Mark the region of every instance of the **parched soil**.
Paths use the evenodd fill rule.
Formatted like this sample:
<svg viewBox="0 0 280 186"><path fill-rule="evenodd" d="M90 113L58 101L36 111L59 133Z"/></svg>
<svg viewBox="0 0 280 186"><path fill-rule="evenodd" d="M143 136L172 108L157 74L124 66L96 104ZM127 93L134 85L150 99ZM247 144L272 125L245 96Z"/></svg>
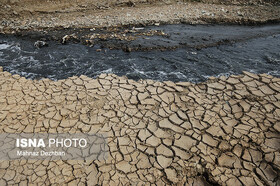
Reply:
<svg viewBox="0 0 280 186"><path fill-rule="evenodd" d="M111 74L102 74L96 80L85 76L73 77L55 82L48 79L38 81L32 80L5 72L0 72L0 131L7 133L80 133L89 133L107 134L109 151L107 160L81 161L67 161L17 160L0 162L0 185L26 185L30 184L43 185L97 185L214 185L280 185L280 134L280 79L265 74L257 75L245 71L243 75L217 78L210 78L207 82L196 84L185 82L157 82L150 80L141 80L137 82Z"/></svg>
<svg viewBox="0 0 280 186"><path fill-rule="evenodd" d="M264 74L254 74L247 72L237 76L210 78L207 82L196 84L185 82L157 82L150 80L135 81L112 74L102 74L96 79L83 76L54 81L48 79L32 80L5 72L0 68L0 133L99 133L108 135L108 158L104 161L60 161L24 160L0 161L0 185L36 185L185 185L280 185L280 79ZM261 5L255 1L206 1L210 4L195 2L146 0L148 1L115 1L63 0L59 1L3 0L0 4L0 32L5 33L13 33L31 30L40 30L74 28L94 28L130 25L150 25L168 23L213 23L258 24L280 22L280 9L277 1L261 1Z"/></svg>

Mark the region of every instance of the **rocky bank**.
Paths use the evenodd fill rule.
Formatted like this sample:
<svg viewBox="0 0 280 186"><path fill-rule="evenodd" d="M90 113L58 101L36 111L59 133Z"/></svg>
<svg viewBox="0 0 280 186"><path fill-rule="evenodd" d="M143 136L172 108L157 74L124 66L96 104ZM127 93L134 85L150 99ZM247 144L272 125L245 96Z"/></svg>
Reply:
<svg viewBox="0 0 280 186"><path fill-rule="evenodd" d="M101 74L96 80L85 76L75 77L57 81L52 81L48 79L32 80L5 72L0 72L0 131L8 133L31 133L35 132L44 133L68 132L73 133L106 133L108 137L109 156L105 161L60 161L24 160L0 161L0 185L97 185L226 185L280 185L280 164L280 79L264 74L253 74L245 71L242 75L232 75L228 77L210 78L207 82L196 84L185 82L157 82L150 80L143 80L135 81L112 74Z"/></svg>
<svg viewBox="0 0 280 186"><path fill-rule="evenodd" d="M128 25L150 25L168 23L189 23L193 24L216 23L245 24L259 24L280 22L280 10L278 1L261 1L253 0L249 1L239 0L236 1L204 0L205 3L189 1L155 0L115 1L95 1L83 0L77 1L71 0L67 1L63 0L44 1L24 0L24 1L11 0L0 2L0 32L5 33L14 33L26 30L43 30L54 29L77 28L91 28L114 27Z"/></svg>

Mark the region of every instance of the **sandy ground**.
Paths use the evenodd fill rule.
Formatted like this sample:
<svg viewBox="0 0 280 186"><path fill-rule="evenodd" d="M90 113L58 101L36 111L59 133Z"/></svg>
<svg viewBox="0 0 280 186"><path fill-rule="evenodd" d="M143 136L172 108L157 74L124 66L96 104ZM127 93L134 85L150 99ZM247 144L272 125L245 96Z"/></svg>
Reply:
<svg viewBox="0 0 280 186"><path fill-rule="evenodd" d="M130 4L127 2L118 2L114 1L110 2L94 1L90 3L88 1L75 3L72 1L67 2L61 1L50 1L37 3L33 1L22 3L4 3L0 4L1 8L0 17L0 29L2 33L8 33L23 30L31 30L51 28L59 29L64 28L90 28L127 25L149 25L167 23L222 23L245 24L257 24L279 22L280 18L280 10L279 6L267 5L233 5L211 4L188 2L157 1L148 3L138 2Z"/></svg>

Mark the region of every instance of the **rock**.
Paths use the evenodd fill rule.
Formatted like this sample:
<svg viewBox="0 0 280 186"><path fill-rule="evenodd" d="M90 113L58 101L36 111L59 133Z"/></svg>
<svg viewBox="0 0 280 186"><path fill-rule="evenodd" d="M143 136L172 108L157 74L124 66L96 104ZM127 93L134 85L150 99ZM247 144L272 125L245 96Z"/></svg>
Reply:
<svg viewBox="0 0 280 186"><path fill-rule="evenodd" d="M69 41L75 42L79 42L79 41L78 37L74 34L70 34L72 35L66 35L62 37L61 42L63 44L65 44Z"/></svg>
<svg viewBox="0 0 280 186"><path fill-rule="evenodd" d="M135 5L135 3L131 1L127 1L129 2L126 2L126 5L130 7L134 7Z"/></svg>
<svg viewBox="0 0 280 186"><path fill-rule="evenodd" d="M91 47L95 46L94 45L94 40L90 40L92 39L88 40L85 40L85 44L90 46Z"/></svg>
<svg viewBox="0 0 280 186"><path fill-rule="evenodd" d="M128 53L132 51L131 46L130 48L127 44L126 46L121 49L125 52L129 52Z"/></svg>
<svg viewBox="0 0 280 186"><path fill-rule="evenodd" d="M35 47L39 49L40 48L45 47L49 46L47 45L49 44L44 41L36 41L34 44Z"/></svg>

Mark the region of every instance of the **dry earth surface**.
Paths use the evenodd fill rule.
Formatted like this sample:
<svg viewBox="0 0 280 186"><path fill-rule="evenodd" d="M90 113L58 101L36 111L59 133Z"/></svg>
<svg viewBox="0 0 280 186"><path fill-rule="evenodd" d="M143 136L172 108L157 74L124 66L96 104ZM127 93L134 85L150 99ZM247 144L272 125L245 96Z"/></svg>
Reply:
<svg viewBox="0 0 280 186"><path fill-rule="evenodd" d="M0 6L1 10L0 15L0 32L4 33L17 32L23 30L48 29L77 28L85 28L130 25L151 25L157 23L223 23L246 24L255 24L279 22L280 18L280 10L278 1L257 1L255 0L247 1L242 0L236 1L204 0L205 3L182 1L167 1L161 0L147 1L141 0L127 1L123 0L117 1L110 1L68 0L70 1L62 0L44 1L24 0L20 1L16 0L0 0Z"/></svg>
<svg viewBox="0 0 280 186"><path fill-rule="evenodd" d="M47 133L67 132L74 133L106 133L108 137L109 157L104 161L60 161L24 160L0 161L0 185L97 185L241 185L280 185L280 79L264 74L257 75L247 72L238 76L211 78L206 82L197 84L186 82L157 82L150 80L135 81L111 74L102 74L96 79L83 76L56 81L45 79L39 81L26 79L8 72L0 72L0 131L8 133ZM72 0L66 1L0 0L0 32L11 33L23 30L96 27L128 25L149 25L157 23L221 23L256 24L280 21L279 1L236 1L204 0L215 4L178 1L104 1Z"/></svg>
<svg viewBox="0 0 280 186"><path fill-rule="evenodd" d="M264 74L258 75L246 72L239 76L233 75L229 77L211 78L206 82L197 84L186 82L157 82L150 80L141 80L137 82L129 79L111 74L102 74L96 80L85 76L73 77L64 80L54 81L48 79L38 80L30 80L18 75L12 75L8 72L0 72L0 133L60 133L64 132L77 133L91 133L108 134L109 155L105 161L60 161L24 160L0 161L0 185L48 185L52 184L57 185L170 185L244 185L248 186L263 185L280 185L280 134L280 79Z"/></svg>

